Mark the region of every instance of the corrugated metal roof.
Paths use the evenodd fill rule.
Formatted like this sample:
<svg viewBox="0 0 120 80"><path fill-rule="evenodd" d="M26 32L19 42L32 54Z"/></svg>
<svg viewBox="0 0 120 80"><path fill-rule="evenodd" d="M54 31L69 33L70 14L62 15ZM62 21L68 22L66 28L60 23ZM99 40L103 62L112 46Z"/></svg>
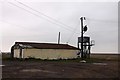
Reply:
<svg viewBox="0 0 120 80"><path fill-rule="evenodd" d="M67 44L62 44L48 43L42 43L28 42L15 42L15 46L16 45L20 44L18 45L31 46L32 48L43 49L79 49L73 46L71 46Z"/></svg>

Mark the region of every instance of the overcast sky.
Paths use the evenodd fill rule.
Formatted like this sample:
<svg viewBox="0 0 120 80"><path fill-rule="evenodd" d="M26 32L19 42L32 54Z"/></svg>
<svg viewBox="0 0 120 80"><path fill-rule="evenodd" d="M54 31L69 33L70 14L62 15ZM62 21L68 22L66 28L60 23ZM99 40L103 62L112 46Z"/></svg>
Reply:
<svg viewBox="0 0 120 80"><path fill-rule="evenodd" d="M77 39L80 35L81 28L80 23L80 17L86 17L86 20L84 21L84 25L88 25L88 31L83 35L87 36L91 36L91 40L95 40L95 46L92 47L92 52L96 52L98 53L103 52L107 52L107 53L111 52L117 53L118 51L118 3L116 2L34 2L30 2L28 1L24 2L19 0L19 3L17 0L15 1L10 2L6 1L3 1L1 5L1 13L0 17L1 31L0 38L3 42L0 42L1 47L1 51L6 52L10 51L11 46L17 41L22 41L26 42L31 41L29 42L52 43L57 43L58 33L61 32L61 43L66 44L68 41L68 44L75 46L77 46Z"/></svg>

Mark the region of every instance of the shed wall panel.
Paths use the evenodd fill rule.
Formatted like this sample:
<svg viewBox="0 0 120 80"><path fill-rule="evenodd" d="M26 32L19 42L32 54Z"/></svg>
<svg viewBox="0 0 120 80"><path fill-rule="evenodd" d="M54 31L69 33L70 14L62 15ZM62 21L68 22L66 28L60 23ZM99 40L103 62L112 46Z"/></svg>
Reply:
<svg viewBox="0 0 120 80"><path fill-rule="evenodd" d="M61 59L75 58L77 57L77 54L79 50L75 50L63 49L24 49L23 52L23 58L29 58L30 57L44 59L58 59L63 58Z"/></svg>
<svg viewBox="0 0 120 80"><path fill-rule="evenodd" d="M19 58L20 56L20 49L14 49L14 56L15 58Z"/></svg>
<svg viewBox="0 0 120 80"><path fill-rule="evenodd" d="M22 52L22 58L31 58L29 57L44 59L61 59L59 58L64 59L73 58L77 58L77 54L79 51L80 50L76 50L64 49L23 49ZM14 57L16 58L20 58L20 50L19 49L15 49L14 52Z"/></svg>

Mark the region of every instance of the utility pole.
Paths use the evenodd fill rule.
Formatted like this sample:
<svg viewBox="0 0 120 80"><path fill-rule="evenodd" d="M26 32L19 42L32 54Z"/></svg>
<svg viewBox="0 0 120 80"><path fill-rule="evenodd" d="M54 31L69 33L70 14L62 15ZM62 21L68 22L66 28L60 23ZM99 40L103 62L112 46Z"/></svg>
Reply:
<svg viewBox="0 0 120 80"><path fill-rule="evenodd" d="M83 57L83 17L80 18L81 22L81 57L83 60L84 55Z"/></svg>
<svg viewBox="0 0 120 80"><path fill-rule="evenodd" d="M79 47L79 43L81 43L81 49L79 54L78 55L81 53L81 58L82 60L86 58L90 58L90 50L91 46L95 45L93 44L95 43L91 44L93 43L90 43L90 37L85 36L83 35L87 30L88 29L86 24L85 27L83 21L86 20L85 17L81 17L80 19L81 23L81 37L78 37L78 49Z"/></svg>

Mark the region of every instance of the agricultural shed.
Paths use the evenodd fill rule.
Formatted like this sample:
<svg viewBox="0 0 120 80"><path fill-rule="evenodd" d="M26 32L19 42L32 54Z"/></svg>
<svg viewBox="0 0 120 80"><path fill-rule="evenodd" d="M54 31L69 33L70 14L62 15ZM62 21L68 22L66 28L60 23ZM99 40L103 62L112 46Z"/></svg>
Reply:
<svg viewBox="0 0 120 80"><path fill-rule="evenodd" d="M77 58L78 55L77 54L79 51L79 49L73 46L71 46L67 44L63 44L47 43L43 43L27 42L15 42L15 43L11 48L11 57L14 58L32 58L47 59L68 59Z"/></svg>

